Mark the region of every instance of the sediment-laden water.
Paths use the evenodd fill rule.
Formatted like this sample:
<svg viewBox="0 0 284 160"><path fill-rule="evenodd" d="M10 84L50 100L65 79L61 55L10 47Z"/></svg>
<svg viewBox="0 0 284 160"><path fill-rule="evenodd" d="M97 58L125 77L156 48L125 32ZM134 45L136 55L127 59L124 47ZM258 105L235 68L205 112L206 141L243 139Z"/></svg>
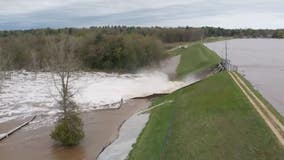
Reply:
<svg viewBox="0 0 284 160"><path fill-rule="evenodd" d="M122 99L126 100L138 96L144 96L165 91L170 90L182 84L182 82L176 82L170 81L167 74L157 71L153 71L151 72L147 72L136 74L111 74L100 72L96 72L92 73L88 72L74 73L71 81L73 92L76 92L74 99L80 107L80 111L88 111L103 108L115 108L119 106L119 103L116 105L108 105L119 102ZM0 123L2 123L13 119L29 117L29 116L38 115L38 117L31 127L36 127L45 124L49 124L54 122L55 118L60 111L59 107L57 105L57 101L59 98L58 92L54 84L60 85L59 84L51 74L42 72L37 74L36 79L34 73L23 71L19 71L15 72L10 72L10 78L5 80L3 83L0 96L1 103L0 104Z"/></svg>
<svg viewBox="0 0 284 160"><path fill-rule="evenodd" d="M151 105L150 101L146 99L134 99L126 101L119 109L111 110L95 110L99 108L118 107L117 105L108 105L116 102L120 102L121 98L125 100L129 98L150 95L154 93L167 93L177 89L187 84L189 82L183 82L171 81L169 77L174 77L176 68L179 63L180 56L176 56L163 61L160 66L153 66L145 68L136 74L112 74L97 72L82 72L74 74L72 80L72 89L77 93L74 99L79 105L81 111L88 111L80 114L84 123L84 127L85 137L78 146L72 147L63 147L54 142L49 136L54 124L52 124L60 111L55 100L58 96L51 73L38 73L37 78L34 78L34 73L22 71L12 72L11 79L5 80L3 89L0 95L1 104L0 111L0 133L8 130L16 126L21 117L26 117L34 114L39 115L33 123L27 126L0 144L0 154L2 159L21 159L25 160L36 159L68 159L72 160L83 159L94 159L107 145L118 137L119 127L125 122L121 129L122 133L115 143L120 145L125 142L123 146L122 153L115 153L121 156L125 156L138 136L140 131L145 125L149 115L130 116L145 109ZM188 80L193 81L194 77Z"/></svg>

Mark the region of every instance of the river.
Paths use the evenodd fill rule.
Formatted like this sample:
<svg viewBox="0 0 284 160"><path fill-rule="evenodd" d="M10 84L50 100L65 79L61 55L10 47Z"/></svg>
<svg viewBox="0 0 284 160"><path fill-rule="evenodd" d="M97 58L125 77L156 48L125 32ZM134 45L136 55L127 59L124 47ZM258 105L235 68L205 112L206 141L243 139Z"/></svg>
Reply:
<svg viewBox="0 0 284 160"><path fill-rule="evenodd" d="M240 73L244 75L246 79L250 81L256 90L257 90L276 108L278 112L284 116L284 39L235 39L227 41L228 51L228 58L232 64L237 65ZM223 58L225 54L225 44L224 40L219 42L207 43L206 46L217 53Z"/></svg>

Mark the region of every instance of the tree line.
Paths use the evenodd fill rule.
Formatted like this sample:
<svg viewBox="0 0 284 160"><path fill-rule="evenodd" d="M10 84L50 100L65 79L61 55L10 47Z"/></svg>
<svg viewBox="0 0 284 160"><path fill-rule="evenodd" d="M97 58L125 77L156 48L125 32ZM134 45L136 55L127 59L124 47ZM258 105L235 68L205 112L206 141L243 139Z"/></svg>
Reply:
<svg viewBox="0 0 284 160"><path fill-rule="evenodd" d="M40 34L26 33L14 34L0 38L0 53L1 60L5 65L1 68L5 70L24 69L32 71L46 71L52 69L47 62L58 53L51 53L49 48L55 47L57 43L61 42L64 38L68 37L74 51L74 57L80 65L78 69L90 70L91 69L107 70L126 71L133 71L140 67L157 62L163 57L164 50L161 41L155 37L142 35L133 33L129 34L109 34L93 32L89 32L88 34L80 35L76 35L63 32L56 34Z"/></svg>
<svg viewBox="0 0 284 160"><path fill-rule="evenodd" d="M143 35L147 35L156 37L165 43L177 42L186 41L195 41L205 37L215 37L217 36L243 38L247 37L250 38L275 38L279 37L279 38L283 37L284 29L226 29L218 27L202 27L198 28L194 27L142 27L120 26L105 26L101 27L79 28L69 28L53 29L49 28L41 29L21 30L7 31L0 31L0 37L5 37L15 35L31 34L36 36L43 35L57 35L62 33L77 36L84 36L91 33L102 33L114 35L117 34L126 34L135 33Z"/></svg>
<svg viewBox="0 0 284 160"><path fill-rule="evenodd" d="M163 44L179 42L188 42L201 40L210 37L225 37L248 38L284 38L284 30L274 30L266 29L262 30L244 29L229 29L210 27L192 28L194 27L178 27L174 28L156 27L138 27L116 26L106 26L104 27L75 28L49 29L51 28L41 29L22 30L10 31L0 31L0 56L3 62L2 68L7 70L16 69L39 70L48 70L47 61L51 58L52 54L48 51L51 46L59 42L63 37L68 36L73 41L75 57L81 64L81 69L100 69L107 70L130 71L134 70L142 66L159 61L163 56L164 48Z"/></svg>

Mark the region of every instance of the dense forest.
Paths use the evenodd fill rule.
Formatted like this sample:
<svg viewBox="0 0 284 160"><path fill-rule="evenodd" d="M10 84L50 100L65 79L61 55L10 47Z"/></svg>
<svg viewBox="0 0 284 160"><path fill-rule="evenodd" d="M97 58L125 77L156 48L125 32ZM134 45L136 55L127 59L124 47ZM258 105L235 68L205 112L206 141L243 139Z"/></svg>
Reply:
<svg viewBox="0 0 284 160"><path fill-rule="evenodd" d="M265 38L284 38L284 30L271 30L235 29L228 29L209 27L196 28L188 27L169 28L157 27L137 27L115 26L108 26L104 27L76 28L51 29L49 28L43 29L22 30L10 31L0 31L0 62L2 67L7 70L16 69L39 70L46 70L48 67L48 61L51 57L50 48L60 41L60 39L68 37L69 40L72 40L72 49L75 53L75 57L81 65L80 66L81 69L100 69L105 70L132 71L142 66L157 62L165 56L164 51L164 44L178 42L188 42L200 40L210 37L225 37L248 38L254 38L258 37Z"/></svg>
<svg viewBox="0 0 284 160"><path fill-rule="evenodd" d="M23 69L35 71L45 71L53 68L49 63L52 58L56 57L54 52L72 52L72 57L77 60L79 66L78 69L90 70L91 69L101 70L130 71L134 71L138 68L149 64L158 62L162 58L164 57L164 49L160 40L151 36L145 36L133 33L134 34L118 34L110 35L112 34L91 33L80 35L75 35L62 32L57 34L42 34L26 33L14 34L0 38L0 61L3 70ZM50 49L52 48L58 48L56 49Z"/></svg>

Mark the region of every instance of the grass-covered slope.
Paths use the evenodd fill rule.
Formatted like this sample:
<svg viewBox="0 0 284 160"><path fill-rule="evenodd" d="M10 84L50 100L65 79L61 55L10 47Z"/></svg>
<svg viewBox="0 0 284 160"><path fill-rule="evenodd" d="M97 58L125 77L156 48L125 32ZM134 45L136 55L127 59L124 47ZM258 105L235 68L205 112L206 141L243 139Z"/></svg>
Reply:
<svg viewBox="0 0 284 160"><path fill-rule="evenodd" d="M203 45L199 43L197 43L192 45L187 48L181 48L174 51L172 51L176 53L181 55L181 59L180 64L177 69L177 75L179 76L183 76L189 73L195 73L202 70L210 67L217 64L221 61L218 55Z"/></svg>
<svg viewBox="0 0 284 160"><path fill-rule="evenodd" d="M178 91L168 96L162 97L154 100L154 105L171 99L175 102L166 104L152 111L150 119L147 125L143 131L129 156L129 159L142 160L174 159L183 160L193 159L196 160L252 160L279 160L284 158L284 151L271 131L262 119L254 109L238 87L231 79L227 72L222 72L211 77L196 84Z"/></svg>
<svg viewBox="0 0 284 160"><path fill-rule="evenodd" d="M249 81L245 79L242 75L238 74L240 77L253 92L268 108L277 118L283 125L284 123L284 118L270 103L255 89Z"/></svg>

